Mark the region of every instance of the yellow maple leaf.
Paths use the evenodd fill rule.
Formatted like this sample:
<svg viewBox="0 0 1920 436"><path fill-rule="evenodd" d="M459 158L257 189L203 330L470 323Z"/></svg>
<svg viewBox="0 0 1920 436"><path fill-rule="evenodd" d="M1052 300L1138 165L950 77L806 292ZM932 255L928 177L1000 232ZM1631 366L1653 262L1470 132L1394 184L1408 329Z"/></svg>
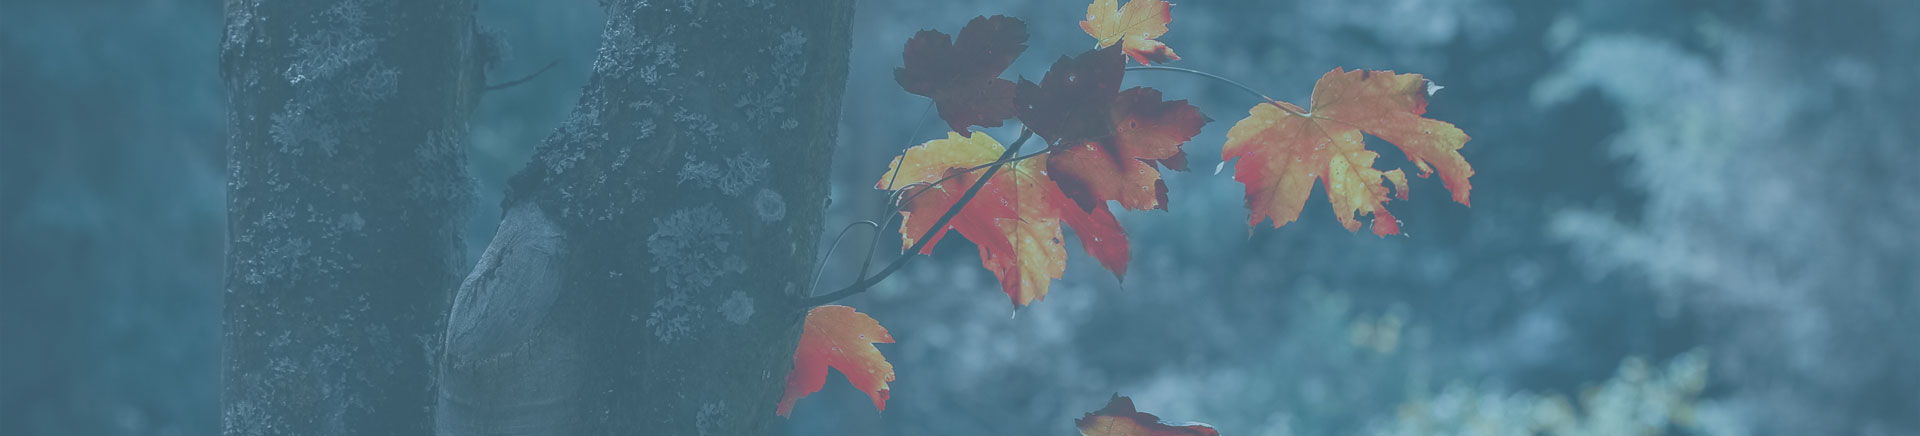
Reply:
<svg viewBox="0 0 1920 436"><path fill-rule="evenodd" d="M1119 42L1126 54L1142 64L1161 63L1179 59L1172 49L1156 39L1166 33L1171 19L1170 10L1172 5L1162 0L1132 0L1123 6L1118 5L1116 0L1096 0L1088 9L1086 20L1080 23L1083 30L1098 40L1098 48L1104 48Z"/></svg>

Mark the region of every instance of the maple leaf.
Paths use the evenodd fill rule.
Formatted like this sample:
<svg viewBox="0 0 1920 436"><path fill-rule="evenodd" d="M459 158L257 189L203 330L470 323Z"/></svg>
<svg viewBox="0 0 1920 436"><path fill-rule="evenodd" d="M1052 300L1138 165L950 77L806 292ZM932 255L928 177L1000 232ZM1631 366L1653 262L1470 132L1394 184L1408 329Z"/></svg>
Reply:
<svg viewBox="0 0 1920 436"><path fill-rule="evenodd" d="M903 236L903 249L910 248L921 235L928 235L938 218L955 205L969 187L978 181L980 173L965 171L973 167L993 162L1004 152L1004 147L988 135L966 137L957 132L949 132L946 139L934 140L910 148L894 159L875 188L886 190L904 190L900 231ZM1012 252L1013 248L1000 234L997 220L1015 218L1016 213L1007 197L1012 193L1001 189L1001 184L989 183L943 228L932 234L931 239L920 252L928 255L948 230L958 230L977 245L998 252Z"/></svg>
<svg viewBox="0 0 1920 436"><path fill-rule="evenodd" d="M1384 206L1389 192L1381 180L1393 182L1401 199L1407 198L1406 176L1399 169L1383 172L1372 167L1378 153L1365 149L1363 131L1397 145L1425 177L1437 170L1458 203L1469 204L1471 167L1458 151L1470 138L1452 124L1423 117L1431 84L1420 75L1336 68L1318 80L1308 110L1280 101L1253 106L1248 115L1229 130L1222 160L1236 159L1234 179L1246 185L1246 202L1251 212L1250 227L1271 218L1275 228L1297 219L1316 180L1323 184L1336 216L1349 231L1359 230L1356 213L1374 215L1374 233L1382 236L1399 233L1398 223Z"/></svg>
<svg viewBox="0 0 1920 436"><path fill-rule="evenodd" d="M1197 423L1169 423L1160 421L1155 415L1136 411L1132 400L1128 397L1115 395L1105 407L1074 421L1083 436L1218 436L1219 432L1207 424Z"/></svg>
<svg viewBox="0 0 1920 436"><path fill-rule="evenodd" d="M1119 43L1128 55L1141 64L1156 62L1162 63L1179 58L1170 47L1155 39L1166 33L1171 19L1170 12L1171 4L1161 0L1132 0L1120 7L1115 0L1097 0L1088 7L1086 20L1080 23L1082 30L1098 40L1098 47L1103 48Z"/></svg>
<svg viewBox="0 0 1920 436"><path fill-rule="evenodd" d="M905 44L903 56L904 66L895 70L896 81L908 92L932 98L942 119L963 136L971 136L968 126L996 127L1015 115L1013 100L1015 89L1013 82L997 77L1026 49L1027 31L1024 22L1018 19L997 15L992 17L976 17L963 28L956 39L935 30L921 30Z"/></svg>
<svg viewBox="0 0 1920 436"><path fill-rule="evenodd" d="M1079 238L1085 251L1096 258L1101 264L1118 278L1123 278L1126 272L1130 254L1129 242L1123 228L1105 204L1098 205L1091 211L1082 210L1056 186L1048 193L1050 203L1054 204L1062 219L1075 233Z"/></svg>
<svg viewBox="0 0 1920 436"><path fill-rule="evenodd" d="M812 308L806 316L801 337L794 354L794 365L787 377L784 393L776 411L779 416L788 417L795 401L819 390L824 386L829 367L842 373L854 387L868 394L878 409L883 410L890 393L888 383L895 380L895 374L891 365L872 343L894 343L889 333L872 318L847 306L824 305Z"/></svg>
<svg viewBox="0 0 1920 436"><path fill-rule="evenodd" d="M1118 91L1125 64L1116 46L1058 59L1038 84L1022 79L1015 97L1021 120L1035 132L1051 141L1049 172L1064 192L1087 212L1106 201L1117 200L1125 208L1139 210L1167 207L1166 189L1156 164L1175 169L1185 168L1185 157L1180 147L1210 120L1184 100L1163 101L1159 90L1141 87Z"/></svg>
<svg viewBox="0 0 1920 436"><path fill-rule="evenodd" d="M1187 156L1184 150L1164 159L1144 160L1146 162L1160 166L1164 166L1168 169L1179 171L1188 171Z"/></svg>
<svg viewBox="0 0 1920 436"><path fill-rule="evenodd" d="M1014 192L1010 200L1018 218L997 222L1003 237L1012 248L1011 252L995 252L982 245L979 251L983 264L996 275L1016 308L1045 297L1052 279L1060 278L1064 272L1066 256L1058 209L1050 200L1048 192L1057 190L1044 173L1044 164L1037 158L1009 164L997 179L988 183L1002 185L1003 190Z"/></svg>
<svg viewBox="0 0 1920 436"><path fill-rule="evenodd" d="M1016 194L1010 198L1018 218L999 222L1002 232L1015 251L1011 253L996 253L984 247L980 250L983 263L1001 281L1003 289L1018 307L1043 298L1048 291L1050 280L1062 277L1065 265L1062 223L1066 223L1079 235L1084 249L1118 277L1124 275L1129 254L1129 247L1124 231L1111 213L1103 205L1093 212L1081 210L1047 176L1045 155L1010 164L1003 177L989 182Z"/></svg>
<svg viewBox="0 0 1920 436"><path fill-rule="evenodd" d="M1000 279L1003 290L1018 307L1045 295L1052 279L1061 277L1065 256L1057 214L1041 194L1053 184L1027 161L1008 165L990 179L947 225L976 244L983 265ZM935 140L909 149L894 160L878 187L905 186L901 231L904 248L910 248L920 235L926 235L938 218L957 203L966 190L979 180L980 173L968 170L996 161L1006 149L986 134L966 138L955 132L949 132L947 139ZM940 229L922 249L921 254L929 254L947 229Z"/></svg>
<svg viewBox="0 0 1920 436"><path fill-rule="evenodd" d="M1082 210L1047 176L1047 156L1043 155L1008 164L988 182L964 208L921 249L926 255L948 229L956 230L977 245L983 266L994 273L1016 308L1045 297L1052 280L1062 277L1065 265L1062 223L1072 227L1079 236L1084 248L1117 276L1124 276L1130 248L1123 229L1104 205L1093 211ZM903 248L911 248L916 238L929 234L933 224L981 177L979 171L968 171L993 162L1006 150L987 134L967 138L950 131L947 138L912 147L895 160L877 185L878 189L903 188L902 223Z"/></svg>

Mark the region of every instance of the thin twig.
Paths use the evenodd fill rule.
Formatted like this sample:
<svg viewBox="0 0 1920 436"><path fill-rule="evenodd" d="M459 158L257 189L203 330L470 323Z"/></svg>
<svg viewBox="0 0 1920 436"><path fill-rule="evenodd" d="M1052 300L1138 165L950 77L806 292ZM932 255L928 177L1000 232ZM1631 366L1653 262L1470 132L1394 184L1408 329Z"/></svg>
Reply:
<svg viewBox="0 0 1920 436"><path fill-rule="evenodd" d="M934 102L929 101L921 113L916 119L916 123L903 143L913 144L917 136L917 133L924 124L927 115L934 106ZM886 186L891 189L897 179L899 171L895 170L887 182ZM906 151L903 151L902 155L898 160L904 164ZM910 145L906 150L910 151L913 147Z"/></svg>
<svg viewBox="0 0 1920 436"><path fill-rule="evenodd" d="M1129 71L1140 70L1177 72L1195 75L1219 81L1231 85L1260 98L1280 109L1294 115L1303 116L1308 115L1292 108L1250 87L1239 82L1206 72L1185 68L1162 66L1135 66L1124 68Z"/></svg>
<svg viewBox="0 0 1920 436"><path fill-rule="evenodd" d="M899 257L875 274L827 295L812 297L802 300L800 308L809 308L836 301L867 290L903 267L934 238L932 237L946 227L978 193L992 177L1007 162L1001 162L987 168L985 173L935 222L930 230L919 239ZM1016 155L1020 147L1033 136L1033 131L1024 129L1019 139L1009 146L999 160L1008 160Z"/></svg>
<svg viewBox="0 0 1920 436"><path fill-rule="evenodd" d="M855 277L865 277L868 271L874 255L878 250L886 230L898 215L899 209L898 197L900 190L889 194L889 205L893 207L885 220L876 228L875 233L864 256L859 270ZM916 123L903 143L913 144L917 137L917 133L924 124L928 115L934 107L934 102L930 100L916 119ZM890 188L894 185L900 172L896 167L885 185ZM911 144L903 151L899 161L904 164L906 155L912 148Z"/></svg>
<svg viewBox="0 0 1920 436"><path fill-rule="evenodd" d="M807 296L811 297L817 287L818 282L827 264L833 254L844 237L857 226L864 224L876 228L875 238L878 238L880 224L874 222L869 220L863 220L850 223L844 227L834 239L829 248L822 258L813 275L806 293Z"/></svg>
<svg viewBox="0 0 1920 436"><path fill-rule="evenodd" d="M483 88L486 91L494 91L522 84L531 80L546 72L557 65L560 60L556 59L533 73L518 79L503 83L494 85L490 85Z"/></svg>
<svg viewBox="0 0 1920 436"><path fill-rule="evenodd" d="M865 277L872 262L875 253L878 252L878 247L883 240L882 236L886 234L886 229L890 227L899 214L897 206L876 229L874 236L871 240L869 248L862 261L860 269L856 277Z"/></svg>

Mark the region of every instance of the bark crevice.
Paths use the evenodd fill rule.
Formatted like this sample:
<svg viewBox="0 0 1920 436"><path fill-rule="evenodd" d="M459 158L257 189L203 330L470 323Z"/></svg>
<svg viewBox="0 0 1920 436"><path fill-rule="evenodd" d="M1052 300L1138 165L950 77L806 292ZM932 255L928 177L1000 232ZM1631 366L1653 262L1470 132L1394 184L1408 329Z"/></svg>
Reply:
<svg viewBox="0 0 1920 436"><path fill-rule="evenodd" d="M565 236L538 205L525 204L507 211L493 240L457 293L449 317L445 360L441 366L437 433L445 436L568 434L579 433L585 421L581 391L586 381L577 342L578 333L562 330L569 324L552 322L554 303L561 297L569 249Z"/></svg>

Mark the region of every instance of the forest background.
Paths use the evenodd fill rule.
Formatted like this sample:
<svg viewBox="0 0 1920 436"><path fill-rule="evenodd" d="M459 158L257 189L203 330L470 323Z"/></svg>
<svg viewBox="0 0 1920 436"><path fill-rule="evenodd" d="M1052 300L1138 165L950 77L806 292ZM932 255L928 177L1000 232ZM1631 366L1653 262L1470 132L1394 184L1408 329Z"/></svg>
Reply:
<svg viewBox="0 0 1920 436"><path fill-rule="evenodd" d="M1305 101L1314 78L1334 66L1419 72L1447 87L1432 100L1430 116L1457 124L1475 137L1463 152L1477 169L1474 207L1442 201L1437 180L1415 180L1427 200L1395 203L1408 238L1343 232L1318 193L1295 225L1246 232L1239 186L1204 159L1167 179L1179 202L1169 211L1120 214L1134 241L1134 266L1123 284L1080 255L1047 300L1013 313L965 244L944 247L872 292L847 300L886 324L901 343L881 346L900 374L886 412L875 412L862 394L837 381L799 407L782 434L1068 434L1071 420L1120 391L1159 415L1209 422L1230 435L1388 434L1523 429L1612 434L1645 427L1700 434L1920 434L1920 290L1920 239L1910 228L1920 217L1920 76L1920 3L1908 1L1404 0L1316 1L1192 0L1175 6L1179 25L1163 39L1191 60L1173 64L1228 76L1282 100ZM0 5L0 434L199 435L216 433L226 124L216 61L222 4L210 0L10 1ZM514 77L559 62L532 82L488 93L474 116L468 163L476 186L467 238L473 259L492 233L503 185L565 116L588 76L604 16L594 1L480 1L479 20L512 49L493 77ZM1036 23L1076 23L1081 2L959 1L863 1L857 5L849 83L834 164L830 225L883 215L884 194L869 188L897 150L941 134L924 101L890 84L903 41L920 28L944 28L980 14L1008 14ZM1142 73L1127 79L1186 98L1217 119L1234 119L1252 102L1239 90L1180 75ZM1033 25L1034 53L1073 53L1089 45L1077 27ZM1214 122L1187 146L1194 156L1216 156L1230 122ZM1027 56L1010 73L1038 79L1051 56ZM835 256L827 280L849 278L852 256Z"/></svg>

